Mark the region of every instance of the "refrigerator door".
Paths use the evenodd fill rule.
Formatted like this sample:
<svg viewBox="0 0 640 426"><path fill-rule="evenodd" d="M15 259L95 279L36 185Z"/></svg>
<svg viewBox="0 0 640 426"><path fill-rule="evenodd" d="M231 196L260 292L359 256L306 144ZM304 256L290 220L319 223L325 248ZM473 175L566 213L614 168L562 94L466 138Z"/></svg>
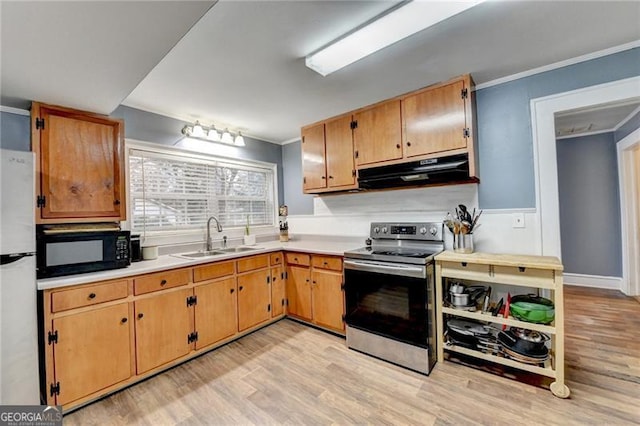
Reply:
<svg viewBox="0 0 640 426"><path fill-rule="evenodd" d="M26 152L6 150L0 150L0 254L30 253L35 252L35 184L34 153Z"/></svg>
<svg viewBox="0 0 640 426"><path fill-rule="evenodd" d="M37 330L36 278L35 273L36 264L34 255L29 255L9 263L6 256L2 256L4 264L0 265L0 405L23 405L40 404L39 389Z"/></svg>

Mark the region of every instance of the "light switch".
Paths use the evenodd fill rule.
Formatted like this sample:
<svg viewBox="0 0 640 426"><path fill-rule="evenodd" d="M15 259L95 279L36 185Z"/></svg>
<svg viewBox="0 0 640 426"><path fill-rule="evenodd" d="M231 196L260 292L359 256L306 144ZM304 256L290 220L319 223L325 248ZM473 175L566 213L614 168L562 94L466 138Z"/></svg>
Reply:
<svg viewBox="0 0 640 426"><path fill-rule="evenodd" d="M525 222L524 213L513 213L512 216L512 227L515 228L525 228Z"/></svg>

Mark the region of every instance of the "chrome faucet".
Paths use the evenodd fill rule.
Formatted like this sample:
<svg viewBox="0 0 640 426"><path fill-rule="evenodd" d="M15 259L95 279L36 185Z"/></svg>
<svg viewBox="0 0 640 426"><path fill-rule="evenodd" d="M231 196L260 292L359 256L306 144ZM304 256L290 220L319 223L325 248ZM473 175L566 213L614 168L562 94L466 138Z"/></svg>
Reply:
<svg viewBox="0 0 640 426"><path fill-rule="evenodd" d="M211 220L215 220L215 221L217 225L217 231L222 233L223 229L218 219L214 216L210 216L207 222L206 247L206 251L211 251L213 247L210 230L210 226Z"/></svg>

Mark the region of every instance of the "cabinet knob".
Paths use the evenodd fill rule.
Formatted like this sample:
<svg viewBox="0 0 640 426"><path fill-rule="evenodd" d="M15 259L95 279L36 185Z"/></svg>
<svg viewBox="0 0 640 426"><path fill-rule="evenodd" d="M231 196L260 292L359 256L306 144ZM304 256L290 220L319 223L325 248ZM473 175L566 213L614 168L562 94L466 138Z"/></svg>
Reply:
<svg viewBox="0 0 640 426"><path fill-rule="evenodd" d="M277 280L277 276L273 276L275 277L272 277L272 282L275 282Z"/></svg>
<svg viewBox="0 0 640 426"><path fill-rule="evenodd" d="M330 179L334 179L334 177L330 175L329 178Z"/></svg>
<svg viewBox="0 0 640 426"><path fill-rule="evenodd" d="M137 316L138 319L142 319L144 315L143 313L139 313Z"/></svg>
<svg viewBox="0 0 640 426"><path fill-rule="evenodd" d="M324 261L323 263L324 265L328 265L328 262Z"/></svg>
<svg viewBox="0 0 640 426"><path fill-rule="evenodd" d="M235 289L231 288L230 291L231 294L234 293Z"/></svg>
<svg viewBox="0 0 640 426"><path fill-rule="evenodd" d="M306 279L306 282L308 283L311 281L308 279Z"/></svg>
<svg viewBox="0 0 640 426"><path fill-rule="evenodd" d="M163 279L160 283L161 286L163 286L167 284L167 283L166 279Z"/></svg>
<svg viewBox="0 0 640 426"><path fill-rule="evenodd" d="M518 266L519 272L523 272L521 273L525 272L526 268L521 266L519 268Z"/></svg>
<svg viewBox="0 0 640 426"><path fill-rule="evenodd" d="M401 145L400 144L396 144L396 148L399 149L401 148Z"/></svg>
<svg viewBox="0 0 640 426"><path fill-rule="evenodd" d="M123 323L123 324L127 322L128 320L129 319L125 317L121 319L121 323Z"/></svg>
<svg viewBox="0 0 640 426"><path fill-rule="evenodd" d="M316 283L315 279L314 281L312 281L313 284L317 284Z"/></svg>
<svg viewBox="0 0 640 426"><path fill-rule="evenodd" d="M296 256L294 259L295 262L298 262L298 258Z"/></svg>
<svg viewBox="0 0 640 426"><path fill-rule="evenodd" d="M407 146L410 147L411 146L411 142L407 142Z"/></svg>
<svg viewBox="0 0 640 426"><path fill-rule="evenodd" d="M467 267L467 262L462 262L461 265L463 267Z"/></svg>
<svg viewBox="0 0 640 426"><path fill-rule="evenodd" d="M90 299L94 299L96 296L96 294L94 293L90 293L88 297Z"/></svg>
<svg viewBox="0 0 640 426"><path fill-rule="evenodd" d="M239 286L238 290L241 291L243 290L243 286Z"/></svg>
<svg viewBox="0 0 640 426"><path fill-rule="evenodd" d="M114 205L119 205L121 204L120 200L116 200L118 199L114 200Z"/></svg>
<svg viewBox="0 0 640 426"><path fill-rule="evenodd" d="M324 176L320 177L324 180L326 180L326 177Z"/></svg>

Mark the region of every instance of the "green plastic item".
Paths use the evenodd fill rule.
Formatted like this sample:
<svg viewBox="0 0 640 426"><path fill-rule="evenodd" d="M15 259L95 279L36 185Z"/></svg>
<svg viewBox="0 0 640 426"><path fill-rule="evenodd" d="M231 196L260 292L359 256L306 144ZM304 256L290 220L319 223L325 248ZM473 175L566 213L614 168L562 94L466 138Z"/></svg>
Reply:
<svg viewBox="0 0 640 426"><path fill-rule="evenodd" d="M531 298L537 302L525 301L529 296L515 296L512 300L510 306L510 311L511 315L520 320L533 323L546 324L553 322L555 315L555 310L552 302L547 299L539 297Z"/></svg>

